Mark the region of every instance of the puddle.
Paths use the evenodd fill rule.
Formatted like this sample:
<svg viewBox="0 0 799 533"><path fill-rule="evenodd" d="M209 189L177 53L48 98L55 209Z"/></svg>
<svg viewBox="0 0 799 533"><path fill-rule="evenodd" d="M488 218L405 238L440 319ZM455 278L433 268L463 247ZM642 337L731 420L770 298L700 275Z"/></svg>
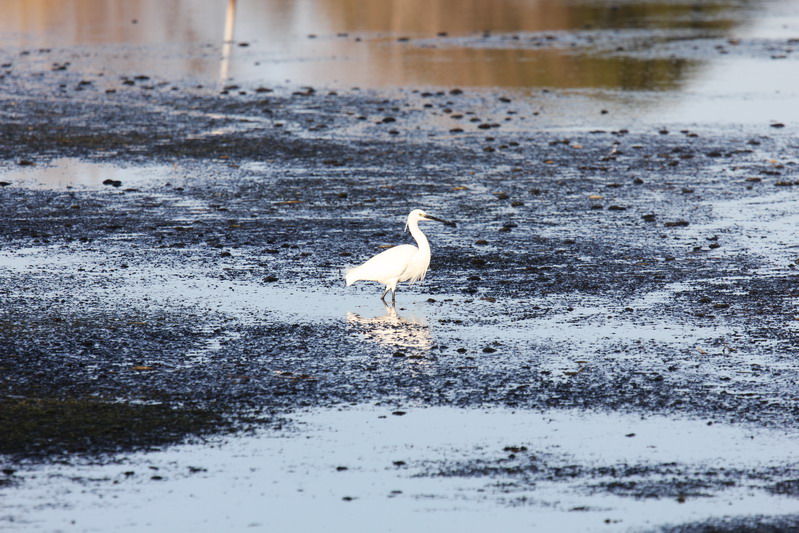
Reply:
<svg viewBox="0 0 799 533"><path fill-rule="evenodd" d="M405 350L400 353L421 356L429 352L433 346L434 338L425 316L418 312L408 312L403 310L401 315L394 307L385 306L385 314L379 314L375 316L365 316L349 311L346 316L347 323L362 335L364 339L368 341L391 350Z"/></svg>
<svg viewBox="0 0 799 533"><path fill-rule="evenodd" d="M83 531L131 531L143 529L208 531L254 529L279 531L308 531L321 530L374 531L376 523L390 523L394 530L483 531L496 528L505 531L630 531L695 521L746 516L779 516L799 513L799 500L775 494L767 480L796 477L797 435L783 431L714 424L705 421L582 411L517 412L505 409L468 410L433 408L357 406L341 410L319 409L293 414L289 431L271 431L126 456L104 466L80 463L20 468L14 475L20 486L2 495L3 505L0 521L6 531L47 531L78 528ZM641 498L618 487L654 487L655 495ZM726 483L727 472L739 475L736 483Z"/></svg>
<svg viewBox="0 0 799 533"><path fill-rule="evenodd" d="M767 61L750 59L721 60L708 68L703 74L684 86L682 91L676 94L676 99L668 109L668 115L662 118L647 113L647 119L662 123L766 124L770 122L789 121L794 122L799 120L799 90L799 70L778 61ZM799 35L799 19L793 24ZM736 109L733 114L729 109Z"/></svg>
<svg viewBox="0 0 799 533"><path fill-rule="evenodd" d="M717 233L726 244L714 252L728 255L745 254L757 257L763 262L758 271L764 275L776 273L784 274L788 265L799 261L799 239L796 234L796 228L799 224L799 196L791 191L782 191L751 198L716 201L711 204L716 217L712 223L697 225L689 231L698 240ZM770 183L762 186L778 189L788 187L775 187Z"/></svg>
<svg viewBox="0 0 799 533"><path fill-rule="evenodd" d="M171 180L176 184L185 180L176 167L150 166L139 166L123 167L107 163L94 162L73 158L58 158L51 161L38 163L34 166L26 166L0 173L0 179L9 183L13 186L20 186L28 188L57 190L66 189L106 187L111 190L146 185Z"/></svg>

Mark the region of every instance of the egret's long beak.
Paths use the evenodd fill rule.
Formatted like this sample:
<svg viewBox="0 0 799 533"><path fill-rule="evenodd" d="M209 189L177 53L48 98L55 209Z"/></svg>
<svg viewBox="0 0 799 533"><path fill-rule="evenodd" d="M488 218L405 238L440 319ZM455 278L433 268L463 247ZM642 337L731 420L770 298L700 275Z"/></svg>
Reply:
<svg viewBox="0 0 799 533"><path fill-rule="evenodd" d="M423 215L425 219L436 221L452 227L456 227L456 223L451 221L444 220L430 215L424 214L426 215Z"/></svg>

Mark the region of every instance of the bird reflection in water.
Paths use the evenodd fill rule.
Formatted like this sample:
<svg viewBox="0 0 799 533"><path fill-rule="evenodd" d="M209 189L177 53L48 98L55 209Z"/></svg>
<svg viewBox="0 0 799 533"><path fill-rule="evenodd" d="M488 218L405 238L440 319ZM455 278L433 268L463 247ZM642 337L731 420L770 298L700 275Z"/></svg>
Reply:
<svg viewBox="0 0 799 533"><path fill-rule="evenodd" d="M416 315L411 313L405 316L398 314L394 306L385 305L385 315L368 318L352 312L347 312L347 322L367 339L381 346L400 352L408 358L413 359L423 360L432 347L432 336L425 317Z"/></svg>

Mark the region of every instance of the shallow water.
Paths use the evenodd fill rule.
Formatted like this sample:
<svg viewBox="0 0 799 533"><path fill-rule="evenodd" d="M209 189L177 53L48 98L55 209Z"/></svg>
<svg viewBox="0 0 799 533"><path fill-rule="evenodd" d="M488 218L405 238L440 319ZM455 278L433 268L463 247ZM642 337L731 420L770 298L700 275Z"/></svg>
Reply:
<svg viewBox="0 0 799 533"><path fill-rule="evenodd" d="M3 513L18 517L3 527L9 531L49 531L74 527L84 531L169 531L176 527L198 531L240 530L303 531L330 529L353 531L432 529L439 531L476 531L497 528L508 531L627 531L675 523L752 514L768 509L772 516L799 512L797 499L771 494L758 474L797 463L796 434L693 420L565 410L536 412L501 409L469 410L366 405L341 410L313 409L290 416L290 432L261 431L255 435L122 457L106 466L75 464L22 468L15 474L27 480L21 488L4 496ZM700 481L700 494L684 486L685 496L643 498L593 489L613 481L612 469L639 469L641 475L625 478L642 486L675 483L675 475ZM747 471L741 483L725 485L725 471ZM558 468L576 472L574 476L551 476ZM29 506L31 501L41 502L33 513Z"/></svg>
<svg viewBox="0 0 799 533"><path fill-rule="evenodd" d="M90 0L67 2L13 0L4 4L4 15L0 20L0 43L23 51L13 67L52 69L49 50L74 50L68 69L88 75L102 75L101 86L114 90L122 78L145 74L164 79L153 83L197 83L218 87L242 84L247 91L258 85L270 87L307 85L347 89L354 87L389 89L398 87L465 88L501 88L529 99L542 89L569 89L584 91L593 101L608 101L612 112L629 117L644 114L661 123L710 121L746 123L799 119L799 76L791 39L799 36L799 2L791 0L746 4L685 3L678 1L609 3L601 1L556 2L503 0L489 4L473 3L466 7L451 0L353 3L342 0L266 1L199 2L142 0L103 10ZM557 112L571 114L568 106Z"/></svg>
<svg viewBox="0 0 799 533"><path fill-rule="evenodd" d="M159 182L182 180L172 168L155 165L149 166L122 166L104 162L88 161L75 158L56 158L46 163L35 166L23 167L3 173L1 178L18 186L36 189L66 190L71 189L98 189L108 185L103 183L108 180L122 182L115 187L133 187L145 184L150 187Z"/></svg>

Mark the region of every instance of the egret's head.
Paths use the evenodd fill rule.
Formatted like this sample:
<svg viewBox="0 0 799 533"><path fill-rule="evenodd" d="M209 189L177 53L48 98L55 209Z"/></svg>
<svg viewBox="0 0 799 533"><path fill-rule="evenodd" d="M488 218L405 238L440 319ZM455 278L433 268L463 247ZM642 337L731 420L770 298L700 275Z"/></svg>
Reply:
<svg viewBox="0 0 799 533"><path fill-rule="evenodd" d="M447 221L427 214L427 213L420 209L416 209L411 211L407 218L406 227L406 231L409 224L414 223L421 221L427 220L431 220L443 223L449 226L457 226L454 222Z"/></svg>
<svg viewBox="0 0 799 533"><path fill-rule="evenodd" d="M424 220L427 215L423 210L419 209L415 209L408 214L407 222Z"/></svg>

